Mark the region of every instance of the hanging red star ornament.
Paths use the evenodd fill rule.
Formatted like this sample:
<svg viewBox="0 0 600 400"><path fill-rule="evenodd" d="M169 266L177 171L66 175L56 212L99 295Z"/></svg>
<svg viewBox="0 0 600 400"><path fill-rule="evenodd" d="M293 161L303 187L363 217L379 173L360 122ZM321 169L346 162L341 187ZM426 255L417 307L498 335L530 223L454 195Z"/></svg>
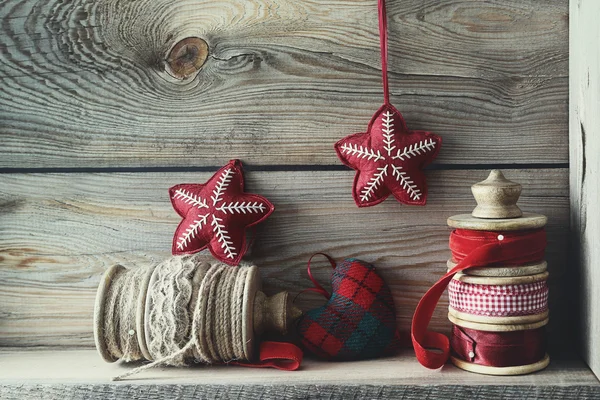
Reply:
<svg viewBox="0 0 600 400"><path fill-rule="evenodd" d="M373 206L383 201L391 194L401 203L412 205L425 205L427 196L426 180L422 169L436 158L440 150L442 139L433 133L422 131L409 131L401 114L390 102L387 68L387 24L385 0L379 0L379 17L384 98L384 104L375 114L370 122L366 132L350 135L335 144L336 152L342 163L356 170L353 189L353 197L359 207Z"/></svg>
<svg viewBox="0 0 600 400"><path fill-rule="evenodd" d="M246 229L263 221L274 211L274 206L265 198L261 196L244 192L244 180L242 166L240 160L232 160L211 177L205 184L180 184L169 189L172 204L177 213L183 218L174 235L172 250L173 255L191 254L208 248L215 258L230 265L238 265L246 250L246 240L245 233Z"/></svg>

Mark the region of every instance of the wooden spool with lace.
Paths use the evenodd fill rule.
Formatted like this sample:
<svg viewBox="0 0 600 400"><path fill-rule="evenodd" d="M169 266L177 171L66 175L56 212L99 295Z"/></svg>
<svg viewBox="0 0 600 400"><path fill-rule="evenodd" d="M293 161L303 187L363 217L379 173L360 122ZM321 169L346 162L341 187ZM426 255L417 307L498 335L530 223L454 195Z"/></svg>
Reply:
<svg viewBox="0 0 600 400"><path fill-rule="evenodd" d="M192 294L189 302L191 311L198 303L201 293L200 288L206 274L218 264L233 277L245 274L238 288L241 301L239 320L231 321L241 325L241 340L242 348L236 361L253 361L256 356L256 349L262 334L268 332L287 334L296 319L301 315L301 311L293 306L288 292L282 292L268 298L261 290L261 283L257 267L252 265L242 265L238 267L229 267L201 254L191 256L175 257L170 260L185 260L194 264L188 275L192 289ZM161 265L145 268L136 281L138 289L133 297L135 304L128 308L132 315L130 326L121 330L128 333L139 347L139 356L133 359L155 360L159 357L150 350L148 344L153 339L148 335L153 329L150 316L152 311L157 306L150 291L156 287ZM133 271L116 264L107 270L100 281L97 293L94 312L94 334L97 350L105 361L112 362L122 358L129 361L117 351L110 351L107 345L106 329L107 318L113 318L113 312L107 308L107 297L115 282ZM213 362L226 362L231 360L217 360ZM229 293L232 297L235 293L232 289ZM216 290L223 289L217 285Z"/></svg>

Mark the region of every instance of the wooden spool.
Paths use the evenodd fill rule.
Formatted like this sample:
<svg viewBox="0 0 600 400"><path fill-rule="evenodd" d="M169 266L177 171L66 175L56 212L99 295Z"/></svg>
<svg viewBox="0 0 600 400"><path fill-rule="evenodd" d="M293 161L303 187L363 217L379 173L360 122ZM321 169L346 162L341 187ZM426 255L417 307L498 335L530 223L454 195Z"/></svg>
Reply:
<svg viewBox="0 0 600 400"><path fill-rule="evenodd" d="M491 231L495 232L529 230L543 228L548 221L544 215L522 212L516 204L521 193L521 185L507 180L500 170L492 170L487 179L472 186L472 192L477 202L477 206L472 213L452 216L447 221L449 226L456 229ZM547 263L543 262L517 266L507 265L471 268L455 275L453 279L466 283L486 285L500 285L521 284L539 282L548 278ZM448 319L455 325L475 330L493 332L506 332L536 329L548 324L548 311L534 315L500 317L482 316L461 312L449 307ZM547 354L542 360L529 365L502 367L494 367L481 365L451 357L452 363L462 369L472 372L493 375L520 375L538 371L546 367L550 360ZM447 263L448 271L456 266L457 262L451 259Z"/></svg>
<svg viewBox="0 0 600 400"><path fill-rule="evenodd" d="M458 229L478 230L487 231L510 231L529 230L541 228L545 226L547 222L547 217L543 215L531 213L523 213L523 217L512 219L484 219L473 217L472 214L460 214L448 218L447 222L450 227Z"/></svg>
<svg viewBox="0 0 600 400"><path fill-rule="evenodd" d="M460 320L478 323L507 325L524 324L533 323L547 319L549 315L549 311L547 310L542 313L532 315L514 316L483 316L457 311L449 305L449 314Z"/></svg>
<svg viewBox="0 0 600 400"><path fill-rule="evenodd" d="M103 359L108 362L114 362L118 360L110 353L106 347L103 328L102 328L105 312L105 299L112 282L118 278L119 274L126 273L127 269L120 265L113 265L104 273L99 284L95 301L94 314L94 338L97 350ZM140 293L136 307L135 329L133 333L137 337L143 357L149 357L144 334L144 312L146 300L146 294L153 270L149 270L142 279L140 289Z"/></svg>
<svg viewBox="0 0 600 400"><path fill-rule="evenodd" d="M103 325L105 310L105 299L110 285L114 279L116 279L117 274L124 272L125 268L120 265L114 265L107 269L101 278L97 291L94 310L94 337L96 348L103 359L108 362L113 362L118 361L108 351L105 344Z"/></svg>
<svg viewBox="0 0 600 400"><path fill-rule="evenodd" d="M489 332L507 332L516 331L537 329L548 324L549 318L535 322L527 323L503 324L484 323L465 320L459 318L449 313L448 316L449 320L454 324L465 328Z"/></svg>
<svg viewBox="0 0 600 400"><path fill-rule="evenodd" d="M283 335L287 334L293 324L302 314L300 310L294 306L288 292L282 292L270 297L261 292L261 283L257 266L241 266L232 268L249 268L244 287L242 309L242 331L244 346L243 350L246 360L253 360L255 355L260 335L266 332L278 333ZM118 360L106 349L103 327L105 310L104 305L107 294L112 282L121 274L128 270L120 265L114 265L104 273L99 284L95 301L94 316L94 335L96 347L102 358L108 362L114 362ZM148 288L152 286L156 278L155 272L157 268L150 268L142 281L136 309L135 333L142 353L147 360L152 361L153 359L147 348L148 339L146 325L149 320L149 311L153 305L151 299L147 294ZM190 305L195 304L199 286L211 262L216 262L207 257L205 262L199 262L192 279L193 295Z"/></svg>
<svg viewBox="0 0 600 400"><path fill-rule="evenodd" d="M545 368L549 365L550 359L549 355L547 353L543 359L535 363L526 365L516 366L499 367L487 366L474 363L459 359L453 356L450 357L452 363L459 368L467 371L481 374L501 376L511 376L528 374L539 371Z"/></svg>
<svg viewBox="0 0 600 400"><path fill-rule="evenodd" d="M510 277L484 276L484 277L468 275L460 272L454 275L453 279L464 283L482 285L517 285L528 284L547 280L549 275L550 274L546 271L533 275L526 275Z"/></svg>
<svg viewBox="0 0 600 400"><path fill-rule="evenodd" d="M539 274L545 272L547 269L547 264L546 260L541 262L523 265L509 266L511 265L487 267L470 268L463 271L464 274L472 276L491 277L513 277L533 275ZM451 259L447 261L448 272L449 271L454 268L457 264L457 262Z"/></svg>
<svg viewBox="0 0 600 400"><path fill-rule="evenodd" d="M452 363L459 368L471 372L490 375L507 376L528 374L539 371L549 366L550 358L547 353L543 359L535 363L525 365L501 367L486 366L467 361L451 356L450 358ZM534 323L525 323L509 325L493 324L473 322L460 319L449 313L448 318L454 324L461 327L483 331L492 332L507 332L538 329L544 326L549 322L548 318Z"/></svg>

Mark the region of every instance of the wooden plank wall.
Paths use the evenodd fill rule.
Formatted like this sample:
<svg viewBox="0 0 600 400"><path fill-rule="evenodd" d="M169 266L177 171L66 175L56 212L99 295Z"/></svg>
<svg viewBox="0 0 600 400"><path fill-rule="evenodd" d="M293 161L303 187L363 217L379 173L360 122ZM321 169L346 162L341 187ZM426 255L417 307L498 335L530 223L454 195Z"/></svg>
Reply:
<svg viewBox="0 0 600 400"><path fill-rule="evenodd" d="M407 331L415 304L430 285L443 273L448 255L446 217L473 209L469 185L484 178L491 167L505 168L507 176L525 185L521 207L549 215L552 325L553 343L564 343L570 316L566 303L567 241L569 218L568 167L568 5L563 0L504 0L490 1L388 0L392 100L403 113L410 128L434 131L445 139L438 161L427 172L431 191L427 207L407 207L390 200L371 209L357 209L351 197L353 172L339 165L332 144L347 134L362 131L382 101L380 75L376 0L301 0L4 0L0 5L2 32L0 75L0 346L92 346L91 321L95 288L103 271L115 262L131 265L157 261L169 255L171 236L179 220L168 201L167 188L175 183L203 181L231 158L241 158L248 166L247 189L268 196L278 209L259 229L251 257L260 267L268 292L287 289L295 293L309 285L304 266L310 254L323 250L338 258L353 256L374 262L392 287L402 330ZM178 41L191 36L202 37L210 46L207 61L198 73L179 81L167 71L168 52ZM443 305L438 308L433 325L436 329L449 329ZM298 298L304 308L320 304L320 299L308 295ZM320 265L315 274L326 281L327 269Z"/></svg>
<svg viewBox="0 0 600 400"><path fill-rule="evenodd" d="M578 306L580 312L578 328L581 332L580 346L584 358L596 375L600 376L600 283L600 215L598 211L600 188L600 117L598 113L600 106L600 27L597 22L600 12L600 3L592 0L572 1L570 8L572 30L570 34L571 55L570 66L570 155L571 221L573 229L573 258L580 266L577 282Z"/></svg>

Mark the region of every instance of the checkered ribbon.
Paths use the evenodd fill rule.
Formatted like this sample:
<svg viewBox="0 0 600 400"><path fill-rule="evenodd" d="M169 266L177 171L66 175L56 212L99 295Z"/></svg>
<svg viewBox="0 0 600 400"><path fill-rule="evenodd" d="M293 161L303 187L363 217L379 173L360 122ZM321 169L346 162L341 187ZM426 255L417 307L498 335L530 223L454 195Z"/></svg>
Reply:
<svg viewBox="0 0 600 400"><path fill-rule="evenodd" d="M494 285L472 284L453 279L449 282L448 289L450 306L457 311L480 316L501 317L532 315L543 313L548 309L548 288L545 280L533 283L512 285Z"/></svg>

